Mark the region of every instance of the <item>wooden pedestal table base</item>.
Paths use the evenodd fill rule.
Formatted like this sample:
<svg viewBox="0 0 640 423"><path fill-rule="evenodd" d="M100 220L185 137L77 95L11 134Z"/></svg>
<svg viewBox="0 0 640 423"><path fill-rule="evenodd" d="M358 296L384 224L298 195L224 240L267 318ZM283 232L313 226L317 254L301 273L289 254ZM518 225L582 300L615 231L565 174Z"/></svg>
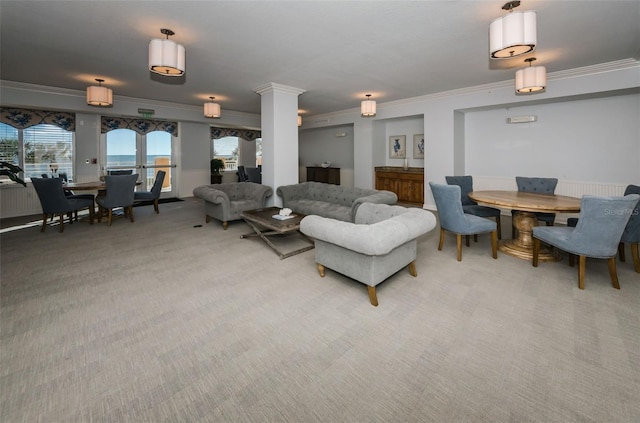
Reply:
<svg viewBox="0 0 640 423"><path fill-rule="evenodd" d="M516 211L513 218L513 224L517 230L518 235L516 239L512 239L500 241L498 249L503 253L523 259L532 260L533 256L533 240L532 233L533 227L538 226L538 221L534 213L523 211ZM561 260L561 255L555 250L545 247L541 245L539 253L539 261L557 261Z"/></svg>

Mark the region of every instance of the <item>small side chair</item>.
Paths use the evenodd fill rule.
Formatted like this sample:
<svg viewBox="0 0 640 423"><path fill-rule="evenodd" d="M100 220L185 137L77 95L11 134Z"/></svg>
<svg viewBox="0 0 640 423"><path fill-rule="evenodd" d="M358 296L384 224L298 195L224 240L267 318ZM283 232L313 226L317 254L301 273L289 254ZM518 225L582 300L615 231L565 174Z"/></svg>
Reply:
<svg viewBox="0 0 640 423"><path fill-rule="evenodd" d="M461 190L459 185L446 185L429 182L436 204L441 229L438 250L442 250L445 236L445 230L456 234L457 248L457 260L461 262L462 256L462 235L466 236L466 245L469 246L469 235L474 235L484 233L490 233L492 249L492 257L497 260L497 225L494 221L481 217L464 213L461 198Z"/></svg>
<svg viewBox="0 0 640 423"><path fill-rule="evenodd" d="M617 276L615 257L622 234L630 218L640 199L640 195L633 194L622 197L599 197L587 195L582 197L580 214L576 227L533 227L533 266L537 267L541 241L551 245L569 253L569 264L573 267L575 256L579 257L578 281L580 289L584 289L586 258L588 257L608 260L609 271L613 287L617 289L620 288Z"/></svg>
<svg viewBox="0 0 640 423"><path fill-rule="evenodd" d="M134 193L136 182L138 178L138 174L130 175L109 175L105 176L106 188L106 196L97 196L96 201L99 207L98 221L99 223L106 210L108 218L108 226L112 225L113 209L121 207L124 208L125 214L129 216L130 221L134 222L133 208L134 198Z"/></svg>
<svg viewBox="0 0 640 423"><path fill-rule="evenodd" d="M498 239L501 239L501 213L500 209L479 205L468 196L469 193L473 191L473 181L472 176L444 176L448 185L458 185L461 189L461 200L464 213L486 218L495 218L497 226Z"/></svg>
<svg viewBox="0 0 640 423"><path fill-rule="evenodd" d="M159 211L159 200L163 184L165 178L166 172L162 170L158 170L156 174L154 183L152 187L151 191L142 191L134 192L134 202L149 201L153 201L154 210L158 215Z"/></svg>

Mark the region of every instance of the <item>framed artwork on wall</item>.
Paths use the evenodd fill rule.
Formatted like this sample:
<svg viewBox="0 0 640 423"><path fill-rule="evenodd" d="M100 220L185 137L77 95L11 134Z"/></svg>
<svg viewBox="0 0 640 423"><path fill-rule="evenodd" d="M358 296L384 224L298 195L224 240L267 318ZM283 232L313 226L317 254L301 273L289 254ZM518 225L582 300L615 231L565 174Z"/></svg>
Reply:
<svg viewBox="0 0 640 423"><path fill-rule="evenodd" d="M406 158L406 135L395 135L389 137L389 157L392 158L401 159Z"/></svg>
<svg viewBox="0 0 640 423"><path fill-rule="evenodd" d="M423 159L424 157L424 134L414 134L413 139L413 158L418 159Z"/></svg>

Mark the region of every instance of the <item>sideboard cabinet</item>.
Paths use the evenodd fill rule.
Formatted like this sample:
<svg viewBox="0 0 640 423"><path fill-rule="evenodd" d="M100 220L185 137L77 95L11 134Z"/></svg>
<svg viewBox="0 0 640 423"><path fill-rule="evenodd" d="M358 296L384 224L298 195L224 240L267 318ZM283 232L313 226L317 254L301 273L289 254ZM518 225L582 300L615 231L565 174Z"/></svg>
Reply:
<svg viewBox="0 0 640 423"><path fill-rule="evenodd" d="M307 167L307 181L311 181L322 182L331 184L340 185L340 168L328 167L329 168L318 167Z"/></svg>
<svg viewBox="0 0 640 423"><path fill-rule="evenodd" d="M422 206L424 203L424 169L412 167L405 170L401 167L384 166L386 167L375 167L375 188L379 190L387 190L396 193L399 203L408 203Z"/></svg>

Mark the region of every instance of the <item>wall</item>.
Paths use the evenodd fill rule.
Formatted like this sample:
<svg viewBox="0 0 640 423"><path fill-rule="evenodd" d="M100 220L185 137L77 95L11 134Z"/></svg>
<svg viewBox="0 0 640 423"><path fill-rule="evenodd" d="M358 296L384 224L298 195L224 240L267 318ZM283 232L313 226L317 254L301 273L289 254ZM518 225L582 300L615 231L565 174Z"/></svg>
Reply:
<svg viewBox="0 0 640 423"><path fill-rule="evenodd" d="M354 187L353 173L354 165L354 156L353 125L343 125L334 127L307 130L301 129L299 132L299 163L300 181L306 181L306 166L316 166L324 162L330 162L332 167L337 167L341 169L340 174L341 185L349 187Z"/></svg>

